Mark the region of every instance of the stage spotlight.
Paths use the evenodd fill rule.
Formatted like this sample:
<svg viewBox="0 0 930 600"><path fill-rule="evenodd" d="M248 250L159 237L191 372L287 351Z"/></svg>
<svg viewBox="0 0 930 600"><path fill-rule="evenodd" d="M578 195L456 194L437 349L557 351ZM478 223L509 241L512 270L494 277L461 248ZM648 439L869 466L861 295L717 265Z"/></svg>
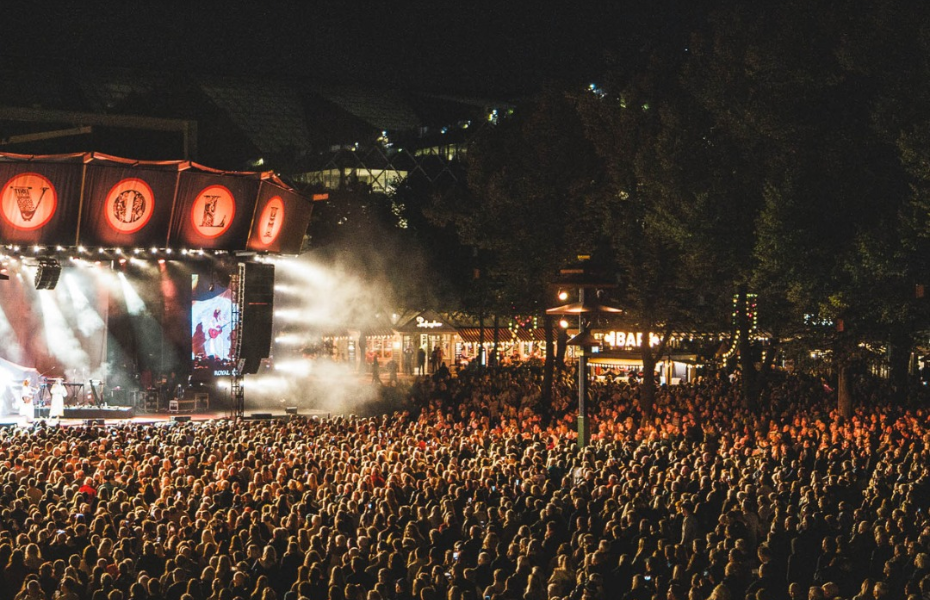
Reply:
<svg viewBox="0 0 930 600"><path fill-rule="evenodd" d="M563 319L559 321L559 326L564 329L567 329L569 325L568 321L564 319Z"/></svg>
<svg viewBox="0 0 930 600"><path fill-rule="evenodd" d="M38 262L38 267L35 278L35 286L37 290L47 289L50 290L55 289L61 273L61 266L57 259L51 258L40 258Z"/></svg>
<svg viewBox="0 0 930 600"><path fill-rule="evenodd" d="M564 290L559 289L558 294L558 299L562 301L564 301L568 299L568 293Z"/></svg>

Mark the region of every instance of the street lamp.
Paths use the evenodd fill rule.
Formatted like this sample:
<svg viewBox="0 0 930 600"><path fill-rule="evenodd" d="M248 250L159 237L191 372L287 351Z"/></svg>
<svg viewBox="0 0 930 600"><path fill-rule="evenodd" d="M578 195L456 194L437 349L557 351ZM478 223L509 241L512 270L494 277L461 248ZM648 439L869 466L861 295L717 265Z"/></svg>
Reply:
<svg viewBox="0 0 930 600"><path fill-rule="evenodd" d="M596 301L585 302L585 287L579 287L579 294L580 301L549 309L545 312L549 315L579 315L579 333L566 343L568 345L578 347L578 446L580 450L588 444L590 436L589 426L586 409L587 387L587 356L599 343L590 331L588 325L585 321L585 316L591 318L601 315L622 313L621 309L608 306Z"/></svg>

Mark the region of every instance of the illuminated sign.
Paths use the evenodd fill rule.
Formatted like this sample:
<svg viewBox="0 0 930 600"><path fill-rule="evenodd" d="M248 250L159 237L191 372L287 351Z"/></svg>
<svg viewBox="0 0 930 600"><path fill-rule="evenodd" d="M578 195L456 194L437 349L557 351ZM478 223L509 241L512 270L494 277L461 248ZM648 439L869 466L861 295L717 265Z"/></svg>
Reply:
<svg viewBox="0 0 930 600"><path fill-rule="evenodd" d="M603 336L603 341L614 348L636 348L642 346L644 334L641 332L620 332L610 331ZM661 342L661 338L654 334L649 334L649 341L650 347L655 347Z"/></svg>
<svg viewBox="0 0 930 600"><path fill-rule="evenodd" d="M51 182L45 176L35 173L22 173L11 178L4 186L0 195L0 212L8 223L17 229L28 231L38 229L47 224L54 214L57 207L57 193Z"/></svg>
<svg viewBox="0 0 930 600"><path fill-rule="evenodd" d="M258 225L259 239L262 244L267 246L274 242L277 238L282 228L284 217L284 203L280 196L276 196L271 198L265 206L259 218Z"/></svg>
<svg viewBox="0 0 930 600"><path fill-rule="evenodd" d="M235 200L229 189L221 185L213 185L206 188L199 193L193 204L191 211L192 224L195 230L201 235L208 238L214 238L220 236L230 228L235 212Z"/></svg>
<svg viewBox="0 0 930 600"><path fill-rule="evenodd" d="M136 178L127 178L116 184L108 193L104 208L107 221L111 228L120 233L128 234L137 232L148 223L154 212L154 195L150 186L143 180Z"/></svg>
<svg viewBox="0 0 930 600"><path fill-rule="evenodd" d="M419 328L439 328L443 326L442 322L434 321L428 321L421 316L417 316L416 319L416 326Z"/></svg>

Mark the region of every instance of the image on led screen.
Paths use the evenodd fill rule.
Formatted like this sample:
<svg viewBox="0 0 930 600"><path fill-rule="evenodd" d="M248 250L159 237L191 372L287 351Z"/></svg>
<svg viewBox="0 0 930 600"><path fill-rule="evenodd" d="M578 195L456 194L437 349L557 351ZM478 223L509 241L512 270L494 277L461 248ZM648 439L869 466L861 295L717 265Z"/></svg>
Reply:
<svg viewBox="0 0 930 600"><path fill-rule="evenodd" d="M232 340L234 339L232 328L232 294L230 289L211 281L207 286L196 273L192 279L191 327L192 331L192 358L195 369L208 369L219 370L228 369L234 361Z"/></svg>

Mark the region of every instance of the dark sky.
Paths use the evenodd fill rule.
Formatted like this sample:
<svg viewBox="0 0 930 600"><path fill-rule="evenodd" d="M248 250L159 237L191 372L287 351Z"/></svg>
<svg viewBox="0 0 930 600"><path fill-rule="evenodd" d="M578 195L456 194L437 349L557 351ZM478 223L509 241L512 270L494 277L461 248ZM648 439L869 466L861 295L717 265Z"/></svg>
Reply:
<svg viewBox="0 0 930 600"><path fill-rule="evenodd" d="M477 94L514 93L533 89L547 80L568 78L583 81L602 71L606 50L630 45L631 34L643 35L643 23L653 17L647 14L637 16L625 0L618 2L554 2L416 1L269 2L228 0L220 3L189 0L183 3L167 2L92 1L44 3L15 0L4 4L4 23L0 53L22 60L52 59L149 68L191 68L233 74L266 72L278 75Z"/></svg>

